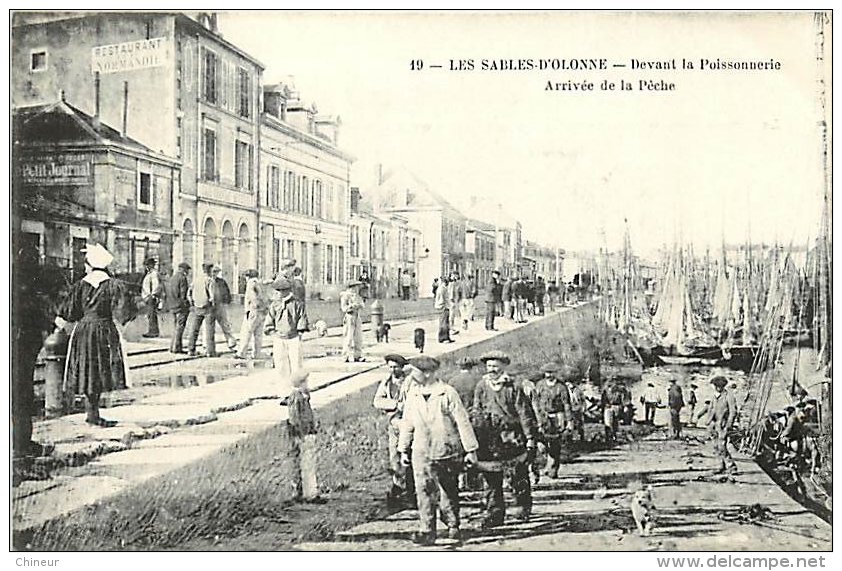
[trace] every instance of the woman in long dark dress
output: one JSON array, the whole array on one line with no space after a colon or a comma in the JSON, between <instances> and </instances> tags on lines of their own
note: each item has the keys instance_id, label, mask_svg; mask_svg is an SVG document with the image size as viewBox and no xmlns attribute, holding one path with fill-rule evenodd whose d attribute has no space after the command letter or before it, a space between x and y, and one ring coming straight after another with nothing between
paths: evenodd
<instances>
[{"instance_id":1,"label":"woman in long dark dress","mask_svg":"<svg viewBox=\"0 0 842 571\"><path fill-rule=\"evenodd\" d=\"M86 248L86 276L72 286L68 296L59 311L58 325L62 320L76 323L69 345L64 380L65 392L72 394L84 394L86 398L86 423L107 428L116 425L115 421L103 419L99 414L99 398L102 393L126 387L126 375L119 333L114 322L115 317L123 324L136 317L136 309L132 297L123 283L110 277L105 268L113 261L113 257L102 245L94 244Z\"/></svg>"}]
</instances>

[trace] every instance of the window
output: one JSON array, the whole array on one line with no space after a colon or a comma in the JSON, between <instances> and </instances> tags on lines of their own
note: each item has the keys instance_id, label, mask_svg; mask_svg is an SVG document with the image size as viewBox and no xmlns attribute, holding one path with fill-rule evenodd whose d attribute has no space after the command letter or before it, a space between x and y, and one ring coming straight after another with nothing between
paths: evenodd
<instances>
[{"instance_id":1,"label":"window","mask_svg":"<svg viewBox=\"0 0 842 571\"><path fill-rule=\"evenodd\" d=\"M203 135L203 163L202 176L205 181L218 181L218 176L216 154L217 140L215 130L205 127Z\"/></svg>"},{"instance_id":2,"label":"window","mask_svg":"<svg viewBox=\"0 0 842 571\"><path fill-rule=\"evenodd\" d=\"M239 103L239 115L246 118L250 117L251 83L251 78L248 72L244 69L240 68L238 71Z\"/></svg>"},{"instance_id":3,"label":"window","mask_svg":"<svg viewBox=\"0 0 842 571\"><path fill-rule=\"evenodd\" d=\"M286 251L284 255L285 258L291 259L295 258L294 245L294 241L290 239L291 240L286 240Z\"/></svg>"},{"instance_id":4,"label":"window","mask_svg":"<svg viewBox=\"0 0 842 571\"><path fill-rule=\"evenodd\" d=\"M334 264L333 259L333 245L326 245L326 283L331 285L334 281L334 277L333 268Z\"/></svg>"},{"instance_id":5,"label":"window","mask_svg":"<svg viewBox=\"0 0 842 571\"><path fill-rule=\"evenodd\" d=\"M294 179L294 173L290 171L286 171L284 176L283 199L283 209L288 212L291 208L291 199L290 194Z\"/></svg>"},{"instance_id":6,"label":"window","mask_svg":"<svg viewBox=\"0 0 842 571\"><path fill-rule=\"evenodd\" d=\"M209 50L205 49L203 60L203 96L206 101L210 103L216 104L218 100L218 76L219 60L216 54Z\"/></svg>"},{"instance_id":7,"label":"window","mask_svg":"<svg viewBox=\"0 0 842 571\"><path fill-rule=\"evenodd\" d=\"M350 255L353 257L359 257L359 226L351 226L350 231Z\"/></svg>"},{"instance_id":8,"label":"window","mask_svg":"<svg viewBox=\"0 0 842 571\"><path fill-rule=\"evenodd\" d=\"M323 218L322 203L322 183L320 180L316 180L314 184L315 184L314 200L314 215L318 218Z\"/></svg>"},{"instance_id":9,"label":"window","mask_svg":"<svg viewBox=\"0 0 842 571\"><path fill-rule=\"evenodd\" d=\"M309 214L308 210L309 198L309 189L308 178L303 175L301 183L301 193L299 207L299 212L303 214Z\"/></svg>"},{"instance_id":10,"label":"window","mask_svg":"<svg viewBox=\"0 0 842 571\"><path fill-rule=\"evenodd\" d=\"M241 141L235 141L235 186L238 188L252 190L252 145Z\"/></svg>"},{"instance_id":11,"label":"window","mask_svg":"<svg viewBox=\"0 0 842 571\"><path fill-rule=\"evenodd\" d=\"M145 172L139 172L138 179L138 208L144 210L152 210L153 206L153 183L152 174Z\"/></svg>"},{"instance_id":12,"label":"window","mask_svg":"<svg viewBox=\"0 0 842 571\"><path fill-rule=\"evenodd\" d=\"M298 262L302 270L302 277L305 281L309 275L308 270L308 243L302 241L300 244L300 258Z\"/></svg>"},{"instance_id":13,"label":"window","mask_svg":"<svg viewBox=\"0 0 842 571\"><path fill-rule=\"evenodd\" d=\"M345 271L344 248L341 246L337 246L337 281L341 283L345 281Z\"/></svg>"},{"instance_id":14,"label":"window","mask_svg":"<svg viewBox=\"0 0 842 571\"><path fill-rule=\"evenodd\" d=\"M272 263L272 275L276 274L279 270L280 266L281 252L281 240L277 238L273 238Z\"/></svg>"},{"instance_id":15,"label":"window","mask_svg":"<svg viewBox=\"0 0 842 571\"><path fill-rule=\"evenodd\" d=\"M47 50L40 50L31 52L30 63L30 72L39 72L47 70L48 65L47 54Z\"/></svg>"},{"instance_id":16,"label":"window","mask_svg":"<svg viewBox=\"0 0 842 571\"><path fill-rule=\"evenodd\" d=\"M280 188L280 170L277 166L271 165L269 171L269 206L274 209L279 209L280 205L279 202L280 198L279 194Z\"/></svg>"}]
</instances>

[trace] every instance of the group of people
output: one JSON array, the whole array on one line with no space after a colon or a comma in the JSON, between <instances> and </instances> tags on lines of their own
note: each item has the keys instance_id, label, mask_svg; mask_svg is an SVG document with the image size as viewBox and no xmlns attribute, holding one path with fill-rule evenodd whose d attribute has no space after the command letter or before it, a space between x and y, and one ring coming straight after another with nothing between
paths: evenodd
<instances>
[{"instance_id":1,"label":"group of people","mask_svg":"<svg viewBox=\"0 0 842 571\"><path fill-rule=\"evenodd\" d=\"M432 289L434 297L434 307L439 316L438 341L442 343L453 343L452 335L458 334L460 325L462 330L467 330L470 322L474 320L475 302L478 292L476 281L472 275L468 274L460 277L459 272L453 272L447 276L443 276L435 281Z\"/></svg>"},{"instance_id":2,"label":"group of people","mask_svg":"<svg viewBox=\"0 0 842 571\"><path fill-rule=\"evenodd\" d=\"M547 309L552 313L559 304L564 305L564 287L559 288L554 281L548 283L539 275L534 281L523 277L502 278L499 270L494 270L486 288L486 316L485 329L490 330L495 330L494 323L496 317L504 317L517 323L525 323L530 315L544 315Z\"/></svg>"},{"instance_id":3,"label":"group of people","mask_svg":"<svg viewBox=\"0 0 842 571\"><path fill-rule=\"evenodd\" d=\"M436 541L438 515L446 526L448 540L461 541L459 506L460 480L465 486L472 479L460 476L480 474L485 485L483 529L503 525L506 513L503 492L503 481L508 478L515 497L517 520L529 520L532 509L532 487L543 474L555 479L566 456L566 448L574 433L584 438L583 398L574 368L565 363L553 362L542 365L538 379L521 379L507 373L510 357L501 351L491 351L479 357L485 368L483 376L472 373L478 363L469 357L459 360L460 372L447 382L436 375L441 363L435 358L423 356L408 360L397 353L385 356L390 373L377 387L373 405L386 415L389 465L393 483L386 499L392 503L405 502L419 509L420 530L413 538L418 545L431 545ZM462 385L463 375L475 382L471 403L466 407L453 385ZM547 450L547 461L543 467L536 462L539 443Z\"/></svg>"}]
</instances>

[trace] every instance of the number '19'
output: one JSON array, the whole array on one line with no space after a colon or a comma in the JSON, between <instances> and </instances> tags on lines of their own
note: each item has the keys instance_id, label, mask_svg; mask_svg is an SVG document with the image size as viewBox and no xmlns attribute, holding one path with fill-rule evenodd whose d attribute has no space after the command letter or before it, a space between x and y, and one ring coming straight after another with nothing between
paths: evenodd
<instances>
[{"instance_id":1,"label":"number '19'","mask_svg":"<svg viewBox=\"0 0 842 571\"><path fill-rule=\"evenodd\" d=\"M420 59L414 59L416 60L411 60L410 65L411 70L416 71L422 70L423 68L423 61Z\"/></svg>"}]
</instances>

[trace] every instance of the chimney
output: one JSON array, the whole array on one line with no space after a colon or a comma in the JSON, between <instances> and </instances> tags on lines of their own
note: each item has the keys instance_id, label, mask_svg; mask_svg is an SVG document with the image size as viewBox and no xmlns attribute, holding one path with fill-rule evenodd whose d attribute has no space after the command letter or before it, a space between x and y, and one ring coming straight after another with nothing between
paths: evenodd
<instances>
[{"instance_id":1,"label":"chimney","mask_svg":"<svg viewBox=\"0 0 842 571\"><path fill-rule=\"evenodd\" d=\"M93 121L94 125L98 128L100 124L101 98L101 87L100 72L95 72L94 87L95 92L94 97L95 108Z\"/></svg>"},{"instance_id":2,"label":"chimney","mask_svg":"<svg viewBox=\"0 0 842 571\"><path fill-rule=\"evenodd\" d=\"M123 137L127 137L127 129L128 107L128 93L129 89L128 85L128 81L124 81L123 98L122 128L121 133Z\"/></svg>"}]
</instances>

